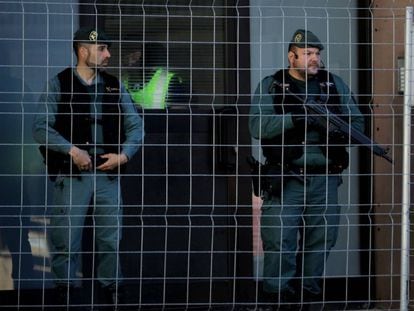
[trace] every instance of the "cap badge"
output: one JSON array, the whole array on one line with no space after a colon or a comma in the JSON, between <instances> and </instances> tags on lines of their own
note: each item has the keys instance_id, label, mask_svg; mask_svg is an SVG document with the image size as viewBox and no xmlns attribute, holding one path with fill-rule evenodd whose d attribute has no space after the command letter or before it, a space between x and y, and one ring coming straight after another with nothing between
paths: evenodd
<instances>
[{"instance_id":1,"label":"cap badge","mask_svg":"<svg viewBox=\"0 0 414 311\"><path fill-rule=\"evenodd\" d=\"M95 41L93 42L97 41L98 35L98 33L94 30L95 31L91 31L89 35L89 40L91 41Z\"/></svg>"},{"instance_id":2,"label":"cap badge","mask_svg":"<svg viewBox=\"0 0 414 311\"><path fill-rule=\"evenodd\" d=\"M298 33L294 38L294 42L296 43L300 43L301 42L303 37L301 33Z\"/></svg>"}]
</instances>

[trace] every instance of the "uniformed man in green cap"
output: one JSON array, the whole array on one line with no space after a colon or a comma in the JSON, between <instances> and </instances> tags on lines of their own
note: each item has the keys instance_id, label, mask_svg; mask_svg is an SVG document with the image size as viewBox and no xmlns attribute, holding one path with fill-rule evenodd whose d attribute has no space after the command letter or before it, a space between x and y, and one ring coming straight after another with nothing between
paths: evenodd
<instances>
[{"instance_id":1,"label":"uniformed man in green cap","mask_svg":"<svg viewBox=\"0 0 414 311\"><path fill-rule=\"evenodd\" d=\"M53 203L50 207L50 227L48 232L53 247L51 253L51 267L56 285L59 310L65 308L71 303L80 282L78 272L83 229L89 205L93 205L94 242L97 264L90 269L95 268L97 281L101 286L105 295L115 307L122 302L121 272L119 254L119 245L121 238L122 213L121 176L124 166L138 150L143 138L143 122L125 88L116 77L106 72L111 55L109 49L111 43L109 37L102 31L94 27L80 28L75 34L73 40L73 47L77 60L76 66L67 68L52 78L41 96L33 127L34 138L39 143L47 165L50 179L54 182Z\"/></svg>"},{"instance_id":2,"label":"uniformed man in green cap","mask_svg":"<svg viewBox=\"0 0 414 311\"><path fill-rule=\"evenodd\" d=\"M288 48L288 57L289 67L263 79L256 89L250 111L249 127L252 137L259 140L268 164L281 173L279 177L271 177L277 186L270 189L264 189L261 223L261 234L264 252L264 291L266 299L281 309L293 309L308 306L310 301L318 301L321 293L321 277L325 269L328 256L337 239L340 216L340 208L338 204L338 187L342 183L341 172L348 167L348 155L346 147L350 141L342 137L332 138L318 123L314 117L309 117L301 99L306 100L310 99L319 100L333 112L339 115L358 130L364 131L364 120L348 87L339 76L321 69L321 51L325 48L318 37L309 30L299 29L294 34ZM286 174L288 169L300 175L303 179Z\"/></svg>"}]
</instances>

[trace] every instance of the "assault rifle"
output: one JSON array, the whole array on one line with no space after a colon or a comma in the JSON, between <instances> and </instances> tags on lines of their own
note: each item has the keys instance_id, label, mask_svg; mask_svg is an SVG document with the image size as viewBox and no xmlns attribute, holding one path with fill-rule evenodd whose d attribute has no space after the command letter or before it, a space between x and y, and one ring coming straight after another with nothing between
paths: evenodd
<instances>
[{"instance_id":1,"label":"assault rifle","mask_svg":"<svg viewBox=\"0 0 414 311\"><path fill-rule=\"evenodd\" d=\"M329 110L320 100L305 100L293 93L288 88L284 88L282 84L274 82L280 87L303 103L305 109L306 109L308 118L315 118L314 123L317 123L330 133L335 133L347 138L353 144L362 146L368 148L376 155L382 157L392 164L393 160L388 154L388 150L383 148L364 134L352 126L337 115ZM320 117L324 118L324 122L320 122Z\"/></svg>"}]
</instances>

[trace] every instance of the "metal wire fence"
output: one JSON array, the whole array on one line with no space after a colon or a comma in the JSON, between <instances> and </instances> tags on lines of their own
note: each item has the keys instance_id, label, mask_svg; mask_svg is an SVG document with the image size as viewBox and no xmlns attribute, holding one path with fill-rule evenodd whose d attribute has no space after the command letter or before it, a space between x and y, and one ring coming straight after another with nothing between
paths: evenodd
<instances>
[{"instance_id":1,"label":"metal wire fence","mask_svg":"<svg viewBox=\"0 0 414 311\"><path fill-rule=\"evenodd\" d=\"M356 1L320 0L310 1L238 0L8 1L0 0L0 159L0 309L32 309L213 310L343 310L368 309L407 310L412 307L410 238L412 43L412 1ZM117 132L117 147L110 153L120 153L138 149L124 168L107 175L92 165L87 173L60 171L56 182L49 178L51 150L64 155L86 128L91 134L86 148L96 162L99 147L107 153L110 144L101 137ZM80 55L74 53L73 40L79 28L88 29L84 42L94 42L89 27L97 30L98 44L104 29L110 56L105 72L117 79L104 80L95 54L88 54L85 63L94 75L88 82L79 72L56 85L56 76L66 68L78 68ZM320 49L320 60L308 64L333 75L316 75L318 82L305 74L301 85L290 70L280 74L279 69L295 69L302 57L315 57L290 48L290 43ZM144 129L127 148L123 134L104 122L106 113L124 120L117 125L127 132L140 126L128 123L136 109ZM103 103L114 102L113 91L134 109L117 113L100 110ZM39 150L39 137L32 134L40 117L51 127L45 132L46 160ZM89 125L62 120L54 116L87 113ZM101 202L101 182L117 181L109 196L112 203ZM268 174L283 181L278 194L269 194ZM347 169L333 172L332 166L344 153L349 154ZM305 105L306 99L321 100L322 117ZM346 130L338 141L331 141L331 131L339 130L335 120ZM112 229L114 250L106 248L104 231ZM294 130L295 112L306 120L304 128ZM64 187L71 201L59 205L56 201ZM68 135L58 142L50 140L57 128ZM257 165L271 162L278 157L276 171L268 172L269 167ZM70 258L59 275L58 258ZM77 203L90 186L88 204ZM64 251L57 241L73 238ZM87 112L75 105L87 101ZM118 90L110 81L120 81L123 87ZM59 110L67 101L71 103L69 110ZM320 42L316 42L305 31L312 31ZM291 105L305 108L298 114ZM294 99L289 91L305 96ZM301 149L300 157L288 152ZM57 224L57 219L68 221L65 225ZM301 28L303 37L295 36ZM64 82L71 84L63 91Z\"/></svg>"}]
</instances>

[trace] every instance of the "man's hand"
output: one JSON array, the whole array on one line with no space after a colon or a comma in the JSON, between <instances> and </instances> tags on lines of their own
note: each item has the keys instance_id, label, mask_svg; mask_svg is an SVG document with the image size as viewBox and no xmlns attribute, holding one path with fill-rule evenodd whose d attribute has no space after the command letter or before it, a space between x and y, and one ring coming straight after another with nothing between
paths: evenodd
<instances>
[{"instance_id":1,"label":"man's hand","mask_svg":"<svg viewBox=\"0 0 414 311\"><path fill-rule=\"evenodd\" d=\"M318 128L320 124L319 125L320 121L318 120L318 116L317 116L313 114L308 110L306 105L303 105L303 106L294 110L291 115L292 121L295 127L300 128L304 128L307 123L307 127L311 127Z\"/></svg>"},{"instance_id":2,"label":"man's hand","mask_svg":"<svg viewBox=\"0 0 414 311\"><path fill-rule=\"evenodd\" d=\"M95 168L104 171L114 170L115 169L121 165L126 163L128 161L128 157L124 154L123 153L119 154L109 153L110 154L106 154L99 156L103 159L107 159L106 160L103 164Z\"/></svg>"},{"instance_id":3,"label":"man's hand","mask_svg":"<svg viewBox=\"0 0 414 311\"><path fill-rule=\"evenodd\" d=\"M84 171L90 171L92 168L92 163L91 158L87 151L80 149L76 146L72 146L69 152L69 154L72 158L73 163L77 166L79 170Z\"/></svg>"}]
</instances>

